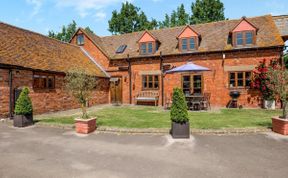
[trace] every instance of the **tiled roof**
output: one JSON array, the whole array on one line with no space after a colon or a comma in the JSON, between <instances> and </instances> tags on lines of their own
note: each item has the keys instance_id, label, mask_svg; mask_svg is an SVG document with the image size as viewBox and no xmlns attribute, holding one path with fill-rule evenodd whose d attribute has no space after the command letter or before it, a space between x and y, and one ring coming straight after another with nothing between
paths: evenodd
<instances>
[{"instance_id":1,"label":"tiled roof","mask_svg":"<svg viewBox=\"0 0 288 178\"><path fill-rule=\"evenodd\" d=\"M243 19L238 19L236 20L228 20L216 22L202 24L196 25L190 25L194 30L201 35L201 41L198 50L189 53L205 52L224 51L236 49L227 43L229 36L230 31ZM139 47L137 42L144 32L135 32L133 33L102 37L100 41L102 47L111 59L119 59L126 58L128 54L132 58L143 57L139 53ZM245 18L250 22L258 28L257 35L257 40L255 45L248 48L282 46L284 43L275 24L271 15L267 15L265 16L256 17L250 18ZM177 37L179 34L186 26L171 28L157 30L153 30L149 31L153 36L159 40L160 44L159 48L156 53L150 56L159 56L161 51L163 55L176 55L181 53L178 49L178 42ZM126 49L123 54L116 54L116 51L119 46L124 44L128 45Z\"/></svg>"},{"instance_id":2,"label":"tiled roof","mask_svg":"<svg viewBox=\"0 0 288 178\"><path fill-rule=\"evenodd\" d=\"M78 68L86 70L89 74L94 75L100 77L107 77L107 75L96 65L93 62L78 46L63 42L47 37L43 35L19 28L0 22L0 64L4 64L8 65L19 66L26 68L46 71L61 72L66 72L71 69Z\"/></svg>"},{"instance_id":3,"label":"tiled roof","mask_svg":"<svg viewBox=\"0 0 288 178\"><path fill-rule=\"evenodd\" d=\"M273 18L277 27L279 30L281 35L284 36L288 36L288 15L282 15L280 16L273 16Z\"/></svg>"}]
</instances>

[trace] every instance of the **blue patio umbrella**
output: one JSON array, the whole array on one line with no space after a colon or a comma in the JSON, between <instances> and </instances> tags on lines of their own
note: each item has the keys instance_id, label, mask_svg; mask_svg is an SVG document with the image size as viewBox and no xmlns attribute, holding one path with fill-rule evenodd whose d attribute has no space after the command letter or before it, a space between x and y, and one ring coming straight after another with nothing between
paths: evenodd
<instances>
[{"instance_id":1,"label":"blue patio umbrella","mask_svg":"<svg viewBox=\"0 0 288 178\"><path fill-rule=\"evenodd\" d=\"M180 66L167 71L165 72L167 73L188 72L195 72L210 71L210 69L202 66L197 65L191 62L188 63Z\"/></svg>"}]
</instances>

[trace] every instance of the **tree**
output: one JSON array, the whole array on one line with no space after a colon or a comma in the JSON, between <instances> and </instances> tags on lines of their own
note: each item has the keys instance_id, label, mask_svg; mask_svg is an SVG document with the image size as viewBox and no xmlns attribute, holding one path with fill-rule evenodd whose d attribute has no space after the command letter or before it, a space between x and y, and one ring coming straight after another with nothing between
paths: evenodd
<instances>
[{"instance_id":1,"label":"tree","mask_svg":"<svg viewBox=\"0 0 288 178\"><path fill-rule=\"evenodd\" d=\"M171 27L170 26L170 16L167 14L165 14L165 20L161 22L160 20L159 24L159 28L161 28L161 29L166 27L167 28Z\"/></svg>"},{"instance_id":2,"label":"tree","mask_svg":"<svg viewBox=\"0 0 288 178\"><path fill-rule=\"evenodd\" d=\"M61 41L68 42L69 42L72 37L75 33L78 27L77 26L76 22L73 20L71 23L66 26L62 26L61 32L56 32L55 34L55 32L51 30L52 31L48 31L48 35L49 37L57 39ZM93 33L93 31L88 27L86 27L85 30L86 30Z\"/></svg>"},{"instance_id":3,"label":"tree","mask_svg":"<svg viewBox=\"0 0 288 178\"><path fill-rule=\"evenodd\" d=\"M182 90L183 89L178 88L174 88L173 91L172 105L170 113L170 117L173 122L180 123L185 123L189 121L188 115L187 106L184 94Z\"/></svg>"},{"instance_id":4,"label":"tree","mask_svg":"<svg viewBox=\"0 0 288 178\"><path fill-rule=\"evenodd\" d=\"M270 87L280 98L282 102L283 114L282 116L284 119L288 119L287 112L288 94L288 70L284 69L283 69L279 64L269 68L268 74L269 78L273 81L270 85Z\"/></svg>"},{"instance_id":5,"label":"tree","mask_svg":"<svg viewBox=\"0 0 288 178\"><path fill-rule=\"evenodd\" d=\"M108 21L109 25L109 29L108 30L113 34L122 34L134 32L138 31L142 31L147 29L149 30L157 28L157 24L155 19L152 19L150 22L147 18L147 17L143 11L140 11L140 8L135 6L131 3L127 2L123 3L119 13L115 10L112 12L112 16L110 20Z\"/></svg>"},{"instance_id":6,"label":"tree","mask_svg":"<svg viewBox=\"0 0 288 178\"><path fill-rule=\"evenodd\" d=\"M224 4L219 0L196 0L195 4L194 1L191 6L192 13L190 21L191 24L195 24L211 22L223 20L225 20L224 9Z\"/></svg>"},{"instance_id":7,"label":"tree","mask_svg":"<svg viewBox=\"0 0 288 178\"><path fill-rule=\"evenodd\" d=\"M177 8L177 25L175 26L181 26L189 24L189 14L186 13L185 8L183 4L181 4L180 7Z\"/></svg>"},{"instance_id":8,"label":"tree","mask_svg":"<svg viewBox=\"0 0 288 178\"><path fill-rule=\"evenodd\" d=\"M24 87L20 94L19 98L17 99L15 107L15 111L14 111L16 115L28 115L32 114L33 110L32 104L31 100L29 96L29 89L26 87Z\"/></svg>"},{"instance_id":9,"label":"tree","mask_svg":"<svg viewBox=\"0 0 288 178\"><path fill-rule=\"evenodd\" d=\"M287 53L284 57L284 62L287 69L288 69L288 55Z\"/></svg>"},{"instance_id":10,"label":"tree","mask_svg":"<svg viewBox=\"0 0 288 178\"><path fill-rule=\"evenodd\" d=\"M173 10L170 16L167 14L165 14L165 18L164 21L160 22L159 23L159 27L162 28L166 28L178 26L181 26L189 24L189 15L185 10L184 4L181 4L178 8L177 6L177 11Z\"/></svg>"},{"instance_id":11,"label":"tree","mask_svg":"<svg viewBox=\"0 0 288 178\"><path fill-rule=\"evenodd\" d=\"M81 106L82 112L82 118L84 119L88 119L89 117L87 113L87 105L92 93L92 92L95 88L97 84L96 78L93 76L88 75L85 71L86 70L75 69L77 70L72 70L68 71L65 77L66 84L66 88L78 102Z\"/></svg>"}]
</instances>

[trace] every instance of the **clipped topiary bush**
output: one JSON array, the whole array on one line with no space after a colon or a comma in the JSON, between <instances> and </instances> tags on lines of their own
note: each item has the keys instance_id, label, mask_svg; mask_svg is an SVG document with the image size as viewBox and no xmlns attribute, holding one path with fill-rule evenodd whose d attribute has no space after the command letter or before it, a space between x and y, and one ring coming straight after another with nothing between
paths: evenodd
<instances>
[{"instance_id":1,"label":"clipped topiary bush","mask_svg":"<svg viewBox=\"0 0 288 178\"><path fill-rule=\"evenodd\" d=\"M170 113L170 117L173 122L180 123L184 123L189 121L187 107L187 105L184 94L182 90L183 89L178 88L174 88L173 90L173 94L172 105Z\"/></svg>"},{"instance_id":2,"label":"clipped topiary bush","mask_svg":"<svg viewBox=\"0 0 288 178\"><path fill-rule=\"evenodd\" d=\"M24 87L21 92L19 97L16 102L15 111L14 111L16 115L31 115L33 111L32 103L30 98L29 95L29 89L26 87Z\"/></svg>"}]
</instances>

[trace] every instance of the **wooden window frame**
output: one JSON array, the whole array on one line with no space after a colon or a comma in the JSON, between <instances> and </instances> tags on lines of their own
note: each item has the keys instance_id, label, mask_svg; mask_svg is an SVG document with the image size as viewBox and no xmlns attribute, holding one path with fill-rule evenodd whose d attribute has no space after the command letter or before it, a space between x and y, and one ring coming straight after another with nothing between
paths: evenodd
<instances>
[{"instance_id":1,"label":"wooden window frame","mask_svg":"<svg viewBox=\"0 0 288 178\"><path fill-rule=\"evenodd\" d=\"M77 45L84 45L84 40L85 42L84 38L84 34L78 34L76 37L76 41ZM82 36L83 40L81 43L80 43L78 38L80 38L78 37Z\"/></svg>"},{"instance_id":2,"label":"wooden window frame","mask_svg":"<svg viewBox=\"0 0 288 178\"><path fill-rule=\"evenodd\" d=\"M253 74L253 72L251 71L232 71L228 73L228 88L233 89L248 89L252 88L250 86L246 86L246 73L250 73L251 80L252 80ZM238 73L243 73L243 86L240 86L239 88L238 83ZM236 74L235 75L235 86L233 87L230 86L231 74L232 73Z\"/></svg>"},{"instance_id":3,"label":"wooden window frame","mask_svg":"<svg viewBox=\"0 0 288 178\"><path fill-rule=\"evenodd\" d=\"M139 43L139 52L141 55L145 55L154 54L155 53L157 49L156 48L156 42L152 41L148 42L143 42ZM142 45L144 44L146 48L146 53L143 53L142 50ZM152 52L149 52L149 44L152 44Z\"/></svg>"},{"instance_id":4,"label":"wooden window frame","mask_svg":"<svg viewBox=\"0 0 288 178\"><path fill-rule=\"evenodd\" d=\"M244 30L246 31L234 32L233 35L233 45L237 47L245 46L249 46L257 44L256 43L256 31L254 30ZM246 38L246 34L247 32L251 32L252 34L252 42L251 44L247 44ZM242 43L242 45L238 45L237 42L237 34L242 34L243 45Z\"/></svg>"},{"instance_id":5,"label":"wooden window frame","mask_svg":"<svg viewBox=\"0 0 288 178\"><path fill-rule=\"evenodd\" d=\"M33 89L40 90L54 90L55 88L55 75L51 74L41 73L33 73ZM40 76L36 78L46 78L46 82L45 87L36 87L35 85L35 81L36 77L34 76ZM52 87L47 87L49 86L48 82L49 84L49 78L52 78L53 80Z\"/></svg>"},{"instance_id":6,"label":"wooden window frame","mask_svg":"<svg viewBox=\"0 0 288 178\"><path fill-rule=\"evenodd\" d=\"M142 88L143 92L145 90L159 90L160 88L160 83L159 78L160 80L159 75L146 75L142 75ZM149 76L152 76L152 86L153 84L152 88L149 88ZM155 77L157 76L158 78L158 88L155 88ZM144 81L143 79L145 78L147 85L147 87L144 87Z\"/></svg>"},{"instance_id":7,"label":"wooden window frame","mask_svg":"<svg viewBox=\"0 0 288 178\"><path fill-rule=\"evenodd\" d=\"M190 94L193 93L194 93L194 76L201 76L201 94L203 94L204 86L204 75L201 73L196 74L197 73L193 74L182 74L181 79L181 87L183 91L183 84L184 82L183 77L185 76L189 76L190 78Z\"/></svg>"},{"instance_id":8,"label":"wooden window frame","mask_svg":"<svg viewBox=\"0 0 288 178\"><path fill-rule=\"evenodd\" d=\"M198 49L198 42L199 44L198 39L198 37L194 36L196 37L181 38L179 38L179 50L183 52L192 51L194 51ZM187 41L187 49L185 50L183 50L182 46L182 42L185 38ZM190 39L194 39L194 47L192 50L190 47Z\"/></svg>"}]
</instances>

